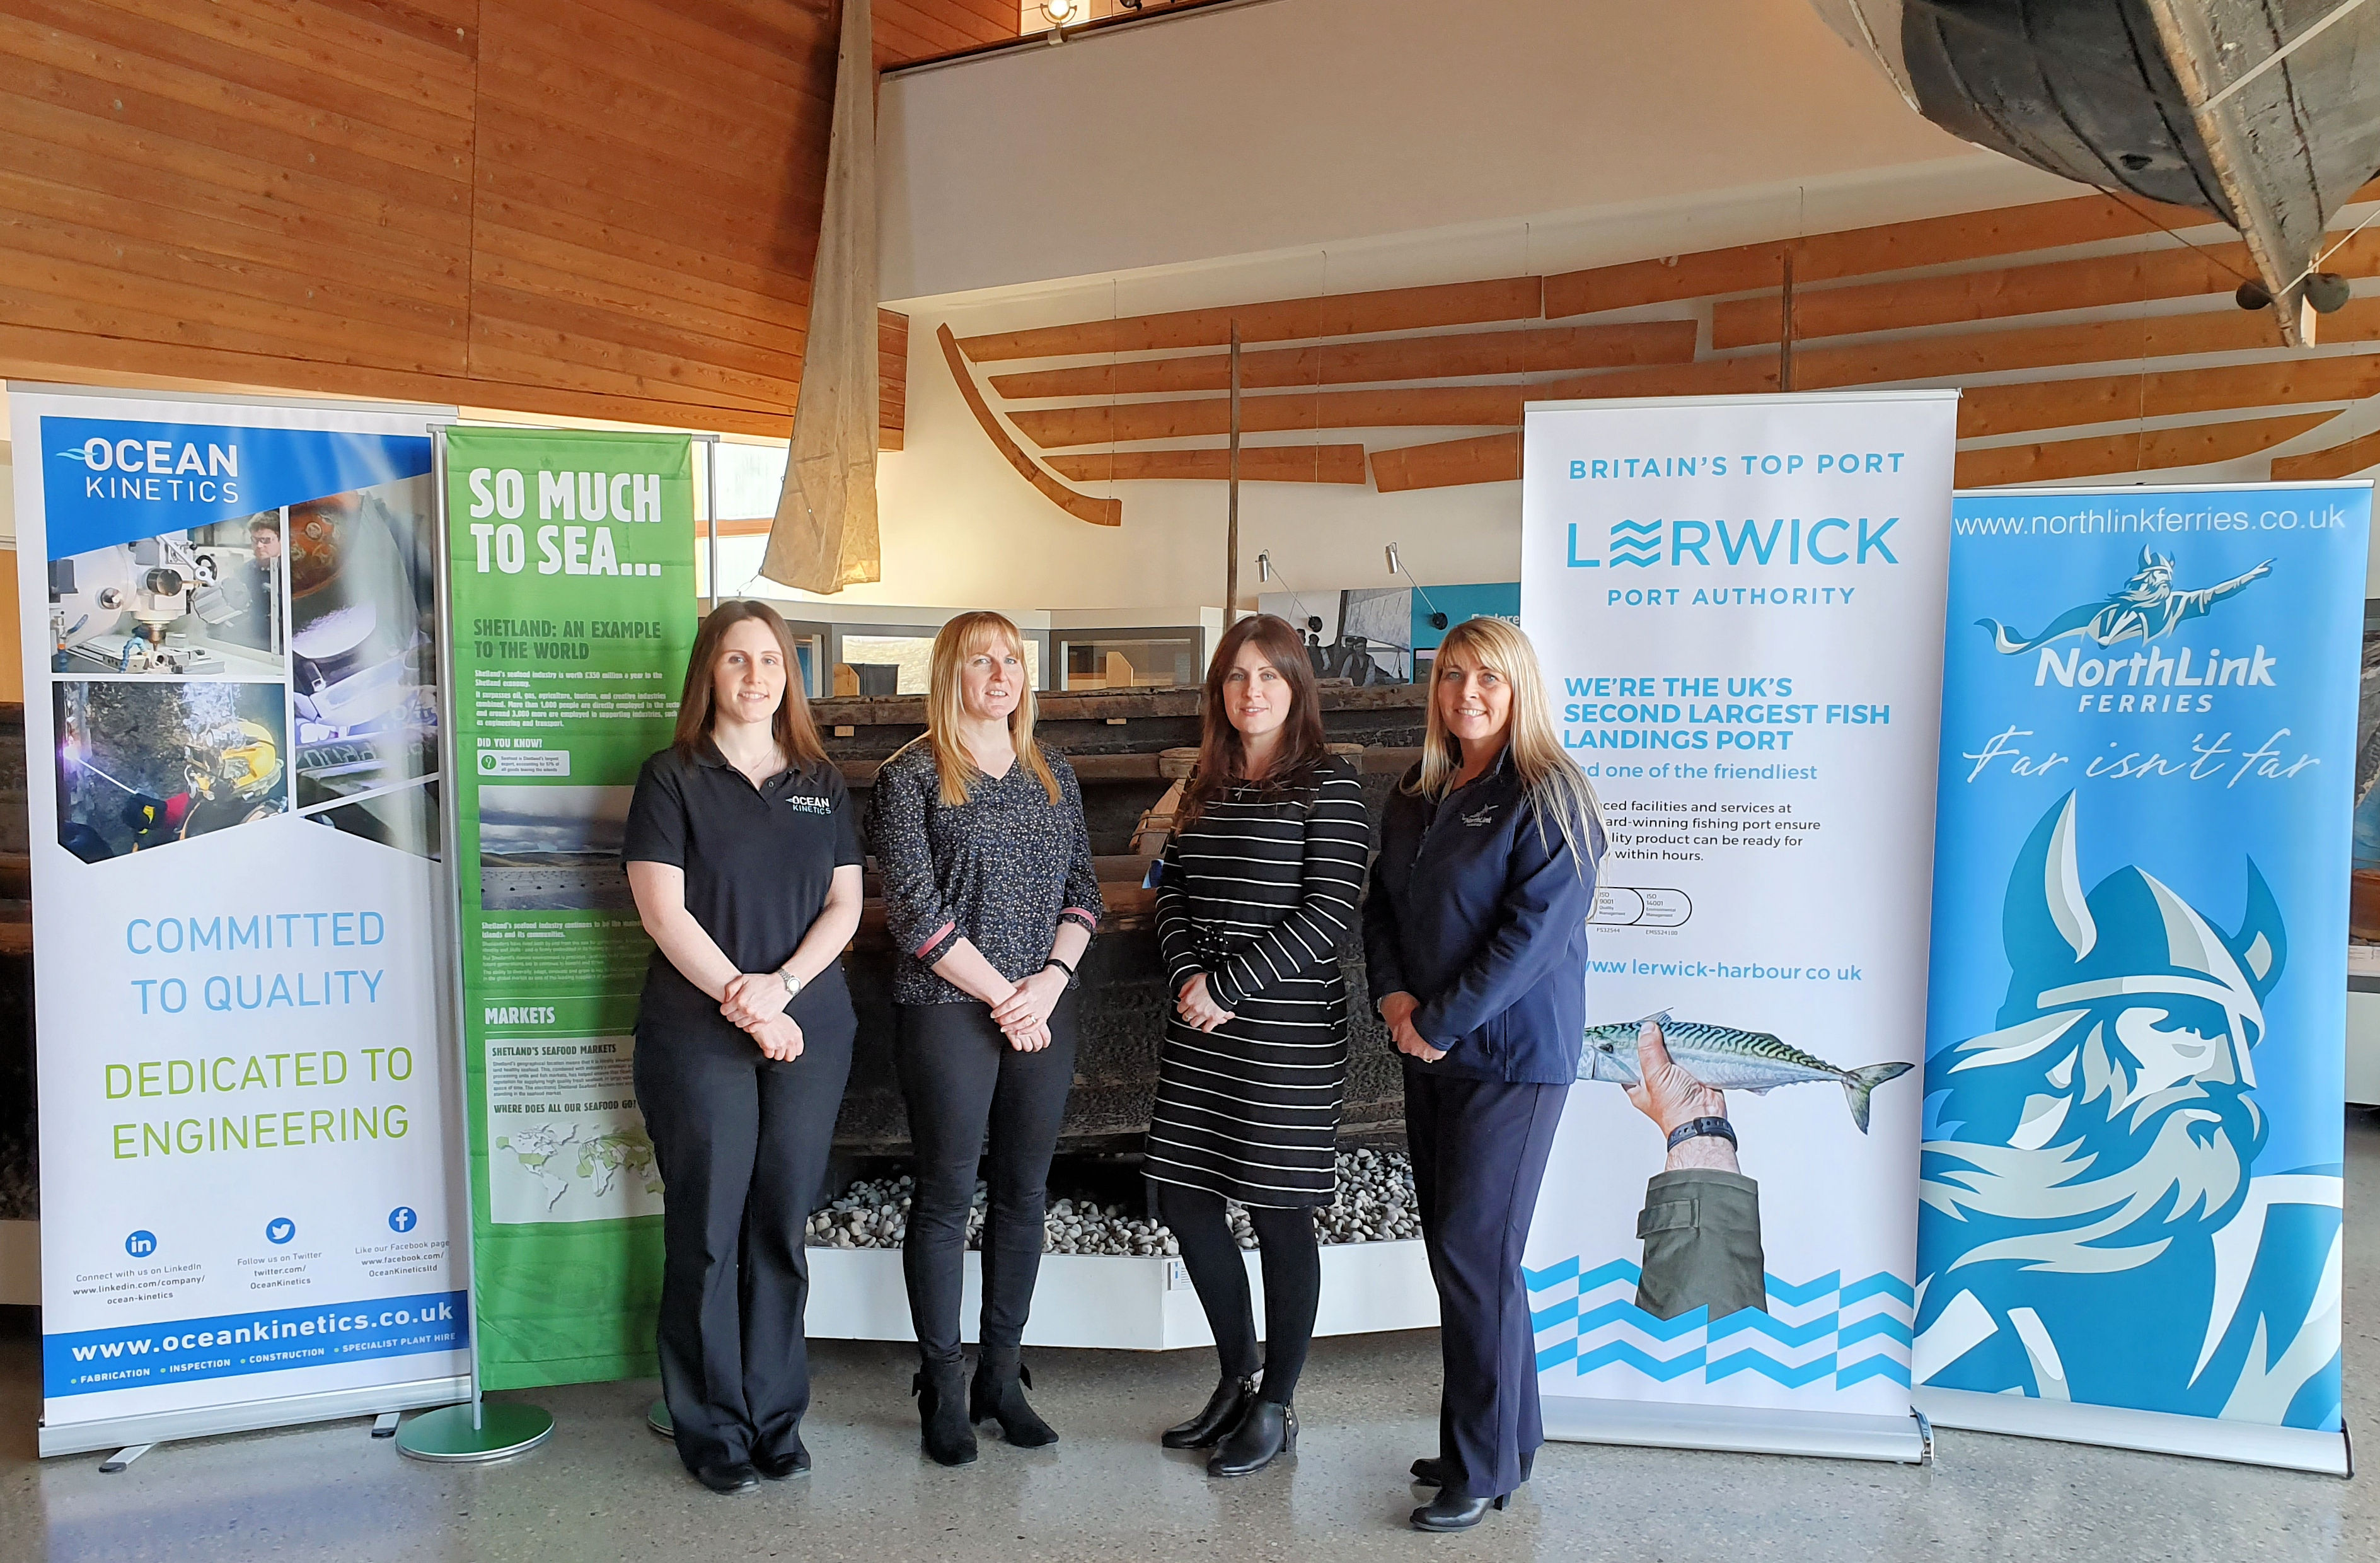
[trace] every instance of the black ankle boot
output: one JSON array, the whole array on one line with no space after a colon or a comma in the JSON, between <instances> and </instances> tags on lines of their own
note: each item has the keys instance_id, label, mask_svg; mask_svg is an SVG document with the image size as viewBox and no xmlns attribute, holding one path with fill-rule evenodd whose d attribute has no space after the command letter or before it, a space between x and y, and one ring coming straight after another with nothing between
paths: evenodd
<instances>
[{"instance_id":1,"label":"black ankle boot","mask_svg":"<svg viewBox=\"0 0 2380 1563\"><path fill-rule=\"evenodd\" d=\"M926 1362L913 1380L913 1394L918 1398L923 1448L940 1465L950 1467L974 1462L978 1453L977 1439L965 1410L965 1362L961 1361Z\"/></svg>"},{"instance_id":2,"label":"black ankle boot","mask_svg":"<svg viewBox=\"0 0 2380 1563\"><path fill-rule=\"evenodd\" d=\"M1411 1528L1426 1532L1449 1532L1471 1529L1478 1524L1490 1508L1502 1511L1508 1505L1509 1494L1493 1497L1452 1496L1442 1492L1431 1503L1413 1510L1409 1518Z\"/></svg>"},{"instance_id":3,"label":"black ankle boot","mask_svg":"<svg viewBox=\"0 0 2380 1563\"><path fill-rule=\"evenodd\" d=\"M1295 1448L1299 1425L1293 1407L1260 1398L1253 1400L1237 1427L1226 1437L1206 1467L1210 1477L1228 1478L1253 1474Z\"/></svg>"},{"instance_id":4,"label":"black ankle boot","mask_svg":"<svg viewBox=\"0 0 2380 1563\"><path fill-rule=\"evenodd\" d=\"M1163 1431L1160 1442L1168 1448L1208 1448L1228 1435L1239 1423L1257 1394L1255 1379L1226 1376L1222 1378L1205 1407L1189 1420Z\"/></svg>"},{"instance_id":5,"label":"black ankle boot","mask_svg":"<svg viewBox=\"0 0 2380 1563\"><path fill-rule=\"evenodd\" d=\"M1017 1447L1039 1447L1058 1441L1058 1435L1030 1408L1022 1390L1032 1382L1015 1349L987 1349L980 1353L969 1395L969 1418L972 1423L996 1419L1007 1442Z\"/></svg>"}]
</instances>

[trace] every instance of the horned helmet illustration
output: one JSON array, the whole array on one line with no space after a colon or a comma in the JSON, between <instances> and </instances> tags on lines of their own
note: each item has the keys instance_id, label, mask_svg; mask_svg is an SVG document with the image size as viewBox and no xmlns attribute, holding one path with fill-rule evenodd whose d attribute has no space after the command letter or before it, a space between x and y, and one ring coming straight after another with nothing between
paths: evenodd
<instances>
[{"instance_id":1,"label":"horned helmet illustration","mask_svg":"<svg viewBox=\"0 0 2380 1563\"><path fill-rule=\"evenodd\" d=\"M2287 956L2286 932L2274 897L2252 860L2246 863L2246 906L2238 930L2228 933L2139 865L2119 867L2085 893L2076 864L2077 798L2070 792L2046 812L2017 855L2003 904L2003 936L2012 975L1993 1032L1957 1044L1948 1056L1942 1117L1959 1126L1956 1140L1928 1147L1974 1159L1973 1175L1937 1171L1966 1191L1937 1191L1960 1206L1992 1207L2009 1218L2055 1221L2085 1185L2134 1173L2171 1173L2176 1154L2214 1153L2233 1171L2207 1172L2211 1207L2238 1194L2234 1172L2260 1149L2266 1130L2254 1102L2254 1051L2267 1032L2264 1003L2279 981ZM2024 1169L2006 1158L2043 1152L2065 1170Z\"/></svg>"},{"instance_id":2,"label":"horned helmet illustration","mask_svg":"<svg viewBox=\"0 0 2380 1563\"><path fill-rule=\"evenodd\" d=\"M2176 562L2172 556L2159 554L2145 546L2141 551L2138 567L2119 594L2124 598L2136 602L2154 602L2170 594Z\"/></svg>"}]
</instances>

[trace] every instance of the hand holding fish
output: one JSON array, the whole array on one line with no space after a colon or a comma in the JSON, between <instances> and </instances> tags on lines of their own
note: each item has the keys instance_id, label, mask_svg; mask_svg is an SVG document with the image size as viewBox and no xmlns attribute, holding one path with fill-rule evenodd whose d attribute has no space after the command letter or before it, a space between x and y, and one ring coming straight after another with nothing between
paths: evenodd
<instances>
[{"instance_id":1,"label":"hand holding fish","mask_svg":"<svg viewBox=\"0 0 2380 1563\"><path fill-rule=\"evenodd\" d=\"M1679 1126L1701 1117L1726 1117L1725 1097L1671 1060L1658 1020L1648 1020L1640 1024L1637 1042L1638 1081L1624 1087L1630 1101L1667 1136ZM1665 1171L1691 1167L1711 1167L1728 1171L1740 1171L1735 1147L1722 1137L1699 1134L1669 1152Z\"/></svg>"}]
</instances>

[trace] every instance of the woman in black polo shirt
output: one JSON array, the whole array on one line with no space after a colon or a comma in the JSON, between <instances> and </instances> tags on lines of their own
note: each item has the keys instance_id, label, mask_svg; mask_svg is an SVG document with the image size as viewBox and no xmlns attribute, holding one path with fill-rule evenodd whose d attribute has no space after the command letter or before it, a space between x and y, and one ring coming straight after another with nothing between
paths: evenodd
<instances>
[{"instance_id":1,"label":"woman in black polo shirt","mask_svg":"<svg viewBox=\"0 0 2380 1563\"><path fill-rule=\"evenodd\" d=\"M706 620L692 650L673 746L646 762L632 803L623 854L643 926L654 940L637 1029L633 1082L667 1190L658 1354L680 1458L708 1488L730 1494L809 1469L797 1426L809 1400L803 1317L808 1284L804 1229L821 1183L857 1024L839 959L860 918L862 858L846 787L821 747L798 683L792 637L774 609L750 601L722 603Z\"/></svg>"},{"instance_id":2,"label":"woman in black polo shirt","mask_svg":"<svg viewBox=\"0 0 2380 1563\"><path fill-rule=\"evenodd\" d=\"M1076 1035L1071 980L1103 911L1077 784L1065 760L1034 741L1032 686L1016 627L1001 615L979 611L951 619L934 641L926 735L884 763L871 790L871 844L883 879L887 923L900 951L892 992L900 1021L894 1055L917 1166L903 1263L922 1368L915 1379L926 1452L941 1465L965 1464L978 1457L973 1423L996 1419L1011 1445L1037 1447L1058 1436L1026 1404L1019 1350L1043 1244L1047 1178L1073 1079ZM970 1386L960 1352L963 1252L979 1161L990 1190L982 1239L981 1354Z\"/></svg>"}]
</instances>

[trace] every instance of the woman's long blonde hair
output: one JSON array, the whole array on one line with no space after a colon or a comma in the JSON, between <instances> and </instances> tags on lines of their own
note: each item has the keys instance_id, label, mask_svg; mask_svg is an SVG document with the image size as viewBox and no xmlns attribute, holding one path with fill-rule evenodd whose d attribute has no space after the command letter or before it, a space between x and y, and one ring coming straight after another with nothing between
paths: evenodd
<instances>
[{"instance_id":1,"label":"woman's long blonde hair","mask_svg":"<svg viewBox=\"0 0 2380 1563\"><path fill-rule=\"evenodd\" d=\"M1436 667L1451 654L1460 655L1500 675L1511 690L1508 755L1543 831L1549 819L1581 865L1592 866L1603 831L1599 801L1590 781L1560 745L1540 666L1531 641L1518 628L1502 619L1479 617L1451 628L1438 649ZM1463 762L1460 746L1445 727L1433 671L1420 772L1410 791L1436 800L1445 796Z\"/></svg>"},{"instance_id":2,"label":"woman's long blonde hair","mask_svg":"<svg viewBox=\"0 0 2380 1563\"><path fill-rule=\"evenodd\" d=\"M1014 650L1021 665L1026 661L1021 632L1004 616L989 610L964 613L946 622L935 638L931 657L926 734L917 741L930 744L939 777L941 800L945 807L962 807L984 775L968 752L960 736L964 717L962 668L968 656L1000 642ZM1009 717L1009 731L1017 760L1042 786L1052 804L1062 796L1055 777L1033 735L1037 706L1029 671L1023 678L1018 704Z\"/></svg>"}]
</instances>

